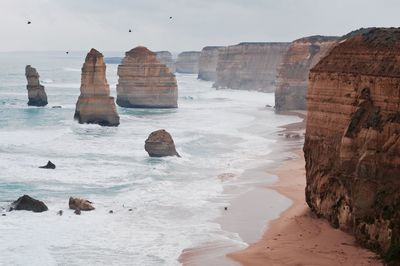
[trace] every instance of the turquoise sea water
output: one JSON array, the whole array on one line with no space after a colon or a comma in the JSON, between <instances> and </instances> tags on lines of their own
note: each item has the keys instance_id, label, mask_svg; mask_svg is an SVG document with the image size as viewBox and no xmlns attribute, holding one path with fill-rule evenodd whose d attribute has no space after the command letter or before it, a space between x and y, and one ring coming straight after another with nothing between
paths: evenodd
<instances>
[{"instance_id":1,"label":"turquoise sea water","mask_svg":"<svg viewBox=\"0 0 400 266\"><path fill-rule=\"evenodd\" d=\"M96 125L82 125L73 120L75 104L79 95L80 69L84 60L85 53L71 53L67 56L58 52L27 53L0 53L0 183L0 206L4 207L25 193L45 202L50 210L40 214L22 211L16 212L7 212L5 217L0 216L0 265L175 265L182 249L195 246L204 242L222 239L242 243L238 233L225 231L214 221L229 202L229 198L222 192L226 183L240 182L240 174L244 171L264 164L263 159L270 153L275 142L278 126L296 121L293 117L277 116L272 111L265 108L266 104L274 105L274 95L266 93L212 89L210 82L199 81L195 75L177 75L179 90L179 108L175 110L118 108L122 123L116 128L101 127ZM149 133L162 127L171 133L182 158L149 158L144 149L144 142ZM28 63L37 69L48 94L49 106L42 108L28 107L24 70ZM94 202L95 211L76 216L68 208L68 200L70 196L84 197ZM107 78L114 96L117 79L116 65L108 65ZM38 170L38 166L46 164L49 159L57 165L57 170ZM231 172L233 179L222 182L218 175ZM289 202L276 198L283 209ZM57 210L64 210L64 216L56 216ZM272 176L265 176L266 180L273 180ZM106 56L121 55L117 53L110 53ZM61 109L50 108L61 104ZM107 213L112 209L114 214Z\"/></svg>"}]
</instances>

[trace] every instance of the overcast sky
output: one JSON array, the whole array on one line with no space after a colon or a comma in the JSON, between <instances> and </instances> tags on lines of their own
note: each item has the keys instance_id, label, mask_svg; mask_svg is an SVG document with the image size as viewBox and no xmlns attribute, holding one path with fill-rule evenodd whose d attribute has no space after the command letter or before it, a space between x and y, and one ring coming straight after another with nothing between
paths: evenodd
<instances>
[{"instance_id":1,"label":"overcast sky","mask_svg":"<svg viewBox=\"0 0 400 266\"><path fill-rule=\"evenodd\" d=\"M93 46L101 51L125 51L142 44L153 50L168 50L176 52L186 50L199 50L206 45L227 45L247 41L291 41L301 37L318 34L323 35L342 35L356 28L374 26L400 26L400 0L394 0L139 0L0 0L0 51L45 51L50 50L67 51L86 51ZM32 21L32 25L27 25L28 20ZM131 27L132 33L127 32Z\"/></svg>"}]
</instances>

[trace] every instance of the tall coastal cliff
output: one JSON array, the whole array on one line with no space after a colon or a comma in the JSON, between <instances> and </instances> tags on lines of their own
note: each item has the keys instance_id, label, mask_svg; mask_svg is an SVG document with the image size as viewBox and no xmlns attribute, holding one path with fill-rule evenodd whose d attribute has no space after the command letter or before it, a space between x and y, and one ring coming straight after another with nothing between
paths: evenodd
<instances>
[{"instance_id":1,"label":"tall coastal cliff","mask_svg":"<svg viewBox=\"0 0 400 266\"><path fill-rule=\"evenodd\" d=\"M267 92L271 92L275 91L277 70L277 67L281 64L283 57L288 49L289 43L241 43L241 44L225 47L220 50L217 68L217 78L214 87L219 88L225 88L249 90L257 90Z\"/></svg>"},{"instance_id":2,"label":"tall coastal cliff","mask_svg":"<svg viewBox=\"0 0 400 266\"><path fill-rule=\"evenodd\" d=\"M197 51L187 51L179 54L177 58L176 65L176 72L180 73L197 74L198 74L199 70L199 61L200 55L201 53Z\"/></svg>"},{"instance_id":3,"label":"tall coastal cliff","mask_svg":"<svg viewBox=\"0 0 400 266\"><path fill-rule=\"evenodd\" d=\"M199 68L198 79L209 81L215 81L217 77L217 73L216 72L218 62L219 50L223 47L213 46L207 46L202 49L201 54L199 60Z\"/></svg>"},{"instance_id":4,"label":"tall coastal cliff","mask_svg":"<svg viewBox=\"0 0 400 266\"><path fill-rule=\"evenodd\" d=\"M306 110L306 98L309 70L323 57L336 42L338 38L336 37L320 36L311 36L296 40L291 43L282 63L278 69L277 87L275 93L275 111L296 110Z\"/></svg>"},{"instance_id":5,"label":"tall coastal cliff","mask_svg":"<svg viewBox=\"0 0 400 266\"><path fill-rule=\"evenodd\" d=\"M166 65L169 69L171 73L174 73L176 71L175 62L172 55L169 51L158 51L156 52L155 53L157 58L160 62L161 63Z\"/></svg>"},{"instance_id":6,"label":"tall coastal cliff","mask_svg":"<svg viewBox=\"0 0 400 266\"><path fill-rule=\"evenodd\" d=\"M376 28L365 32L342 41L337 45L310 71L309 84L307 96L308 114L304 149L307 181L306 190L306 199L309 206L315 213L328 219L334 227L353 232L359 243L380 253L388 260L400 258L400 28Z\"/></svg>"}]
</instances>

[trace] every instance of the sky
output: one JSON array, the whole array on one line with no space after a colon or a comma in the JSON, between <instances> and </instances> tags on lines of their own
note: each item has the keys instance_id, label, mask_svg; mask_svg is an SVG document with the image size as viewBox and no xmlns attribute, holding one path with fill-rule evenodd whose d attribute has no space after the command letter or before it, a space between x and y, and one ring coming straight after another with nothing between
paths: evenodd
<instances>
[{"instance_id":1,"label":"sky","mask_svg":"<svg viewBox=\"0 0 400 266\"><path fill-rule=\"evenodd\" d=\"M302 37L313 35L342 35L359 28L375 26L394 27L400 26L400 0L394 0L140 0L0 0L0 51L86 51L93 47L101 51L127 51L139 45L143 45L154 51L167 50L174 52L197 50L209 45L231 45L243 42L289 42ZM27 25L28 19L33 24Z\"/></svg>"}]
</instances>

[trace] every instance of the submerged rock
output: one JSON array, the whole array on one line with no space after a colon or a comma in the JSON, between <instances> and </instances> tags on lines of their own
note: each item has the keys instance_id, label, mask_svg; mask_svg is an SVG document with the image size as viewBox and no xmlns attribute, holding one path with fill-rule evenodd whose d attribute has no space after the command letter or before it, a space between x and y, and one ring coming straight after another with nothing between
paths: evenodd
<instances>
[{"instance_id":1,"label":"submerged rock","mask_svg":"<svg viewBox=\"0 0 400 266\"><path fill-rule=\"evenodd\" d=\"M93 203L89 201L84 199L79 198L75 198L71 197L69 199L69 208L75 210L88 211L96 209L91 205Z\"/></svg>"},{"instance_id":2,"label":"submerged rock","mask_svg":"<svg viewBox=\"0 0 400 266\"><path fill-rule=\"evenodd\" d=\"M103 54L92 48L90 52L87 55L82 68L81 85L80 89L81 93L76 104L76 109L74 117L80 123L98 124L102 126L119 126L119 116L116 110L115 102L113 97L110 97L110 90L106 78L106 66L103 59Z\"/></svg>"},{"instance_id":3,"label":"submerged rock","mask_svg":"<svg viewBox=\"0 0 400 266\"><path fill-rule=\"evenodd\" d=\"M57 166L50 161L48 161L48 162L45 166L41 166L38 168L47 169L55 169L56 167Z\"/></svg>"},{"instance_id":4,"label":"submerged rock","mask_svg":"<svg viewBox=\"0 0 400 266\"><path fill-rule=\"evenodd\" d=\"M48 207L41 201L34 199L27 195L23 195L23 196L19 198L15 201L12 204L12 208L11 206L10 210L24 210L36 212L43 212L48 210Z\"/></svg>"},{"instance_id":5,"label":"submerged rock","mask_svg":"<svg viewBox=\"0 0 400 266\"><path fill-rule=\"evenodd\" d=\"M27 83L28 96L29 102L28 100L28 105L31 106L36 106L40 107L45 106L48 104L47 95L44 88L45 87L40 84L39 77L40 77L36 69L32 67L28 64L25 69L25 74L28 84Z\"/></svg>"},{"instance_id":6,"label":"submerged rock","mask_svg":"<svg viewBox=\"0 0 400 266\"><path fill-rule=\"evenodd\" d=\"M171 136L168 132L163 129L159 130L158 130L151 133L148 138L145 142L145 149L151 157L177 156L180 157L175 148L175 145L173 140Z\"/></svg>"}]
</instances>

